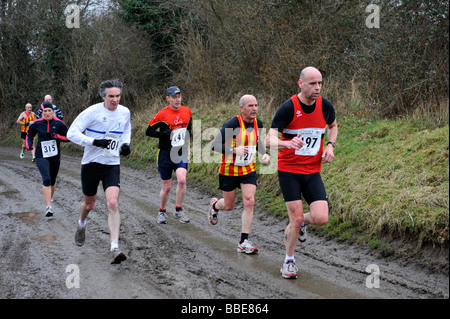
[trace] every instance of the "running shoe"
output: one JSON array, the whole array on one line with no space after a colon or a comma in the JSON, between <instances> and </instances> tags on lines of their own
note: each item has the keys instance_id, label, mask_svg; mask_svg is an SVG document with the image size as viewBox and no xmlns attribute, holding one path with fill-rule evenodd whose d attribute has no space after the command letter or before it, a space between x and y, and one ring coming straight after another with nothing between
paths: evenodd
<instances>
[{"instance_id":1,"label":"running shoe","mask_svg":"<svg viewBox=\"0 0 450 319\"><path fill-rule=\"evenodd\" d=\"M53 214L51 206L47 206L45 212L45 217L49 217L53 216Z\"/></svg>"},{"instance_id":2,"label":"running shoe","mask_svg":"<svg viewBox=\"0 0 450 319\"><path fill-rule=\"evenodd\" d=\"M85 232L86 226L82 227L77 224L77 229L75 235L75 242L77 246L83 246L85 242Z\"/></svg>"},{"instance_id":3,"label":"running shoe","mask_svg":"<svg viewBox=\"0 0 450 319\"><path fill-rule=\"evenodd\" d=\"M160 224L166 224L167 220L166 222L166 217L165 212L161 212L161 210L158 215L157 222Z\"/></svg>"},{"instance_id":4,"label":"running shoe","mask_svg":"<svg viewBox=\"0 0 450 319\"><path fill-rule=\"evenodd\" d=\"M177 211L172 215L176 218L178 218L181 223L188 223L190 222L189 218L186 217L183 213L183 209L181 209Z\"/></svg>"},{"instance_id":5,"label":"running shoe","mask_svg":"<svg viewBox=\"0 0 450 319\"><path fill-rule=\"evenodd\" d=\"M283 264L280 270L282 277L288 279L297 279L297 273L298 269L295 265L295 261L293 260L288 260L287 262L283 263Z\"/></svg>"},{"instance_id":6,"label":"running shoe","mask_svg":"<svg viewBox=\"0 0 450 319\"><path fill-rule=\"evenodd\" d=\"M111 263L112 264L120 264L121 262L126 260L127 258L123 252L118 248L114 248L111 252L111 253L113 260Z\"/></svg>"},{"instance_id":7,"label":"running shoe","mask_svg":"<svg viewBox=\"0 0 450 319\"><path fill-rule=\"evenodd\" d=\"M258 250L249 240L245 239L244 242L238 244L237 251L237 252L249 254L255 254L259 251Z\"/></svg>"},{"instance_id":8,"label":"running shoe","mask_svg":"<svg viewBox=\"0 0 450 319\"><path fill-rule=\"evenodd\" d=\"M23 159L24 157L24 152L21 152L20 155L20 159Z\"/></svg>"},{"instance_id":9,"label":"running shoe","mask_svg":"<svg viewBox=\"0 0 450 319\"><path fill-rule=\"evenodd\" d=\"M307 225L306 223L302 223L299 233L298 240L303 243L306 241L306 235Z\"/></svg>"},{"instance_id":10,"label":"running shoe","mask_svg":"<svg viewBox=\"0 0 450 319\"><path fill-rule=\"evenodd\" d=\"M216 198L212 198L210 202L209 210L208 214L209 214L210 223L213 225L216 225L218 222L218 211L214 210L213 205L218 202L218 199Z\"/></svg>"}]
</instances>

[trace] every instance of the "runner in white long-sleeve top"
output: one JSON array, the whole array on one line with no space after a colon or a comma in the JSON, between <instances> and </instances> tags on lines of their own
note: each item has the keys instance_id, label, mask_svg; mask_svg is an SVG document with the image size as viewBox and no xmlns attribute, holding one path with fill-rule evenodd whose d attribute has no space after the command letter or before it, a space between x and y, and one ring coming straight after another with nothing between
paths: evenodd
<instances>
[{"instance_id":1,"label":"runner in white long-sleeve top","mask_svg":"<svg viewBox=\"0 0 450 319\"><path fill-rule=\"evenodd\" d=\"M130 112L128 108L119 104L123 85L118 79L101 82L100 94L105 102L92 105L79 114L70 127L67 136L71 141L84 147L84 154L82 159L81 180L84 199L80 209L80 217L75 236L75 241L78 246L82 246L85 241L85 233L88 214L94 208L99 182L101 181L105 192L109 214L108 221L111 243L112 263L116 264L126 260L126 256L119 248L118 239L119 241L120 217L118 203L120 188L120 155L127 156L130 152L131 131Z\"/></svg>"}]
</instances>

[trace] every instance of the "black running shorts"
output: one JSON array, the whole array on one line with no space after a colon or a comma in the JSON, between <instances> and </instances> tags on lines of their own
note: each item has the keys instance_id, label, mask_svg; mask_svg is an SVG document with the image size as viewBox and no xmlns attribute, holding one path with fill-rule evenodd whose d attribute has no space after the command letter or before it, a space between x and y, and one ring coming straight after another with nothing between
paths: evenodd
<instances>
[{"instance_id":1,"label":"black running shorts","mask_svg":"<svg viewBox=\"0 0 450 319\"><path fill-rule=\"evenodd\" d=\"M309 204L315 201L322 200L327 200L327 197L323 182L321 178L320 173L308 174L310 175L292 173L280 171L278 171L279 182L283 195L285 202L298 200L302 200L302 195L306 202Z\"/></svg>"},{"instance_id":2,"label":"black running shorts","mask_svg":"<svg viewBox=\"0 0 450 319\"><path fill-rule=\"evenodd\" d=\"M223 191L232 191L236 189L237 188L241 188L240 184L252 184L256 186L257 185L257 181L256 172L252 172L250 173L245 175L239 176L228 176L220 174L219 175L219 189Z\"/></svg>"},{"instance_id":3,"label":"black running shorts","mask_svg":"<svg viewBox=\"0 0 450 319\"><path fill-rule=\"evenodd\" d=\"M93 196L97 194L97 188L101 180L104 192L108 187L115 186L120 187L120 165L106 165L93 162L81 166L81 175L82 191L85 196Z\"/></svg>"}]
</instances>

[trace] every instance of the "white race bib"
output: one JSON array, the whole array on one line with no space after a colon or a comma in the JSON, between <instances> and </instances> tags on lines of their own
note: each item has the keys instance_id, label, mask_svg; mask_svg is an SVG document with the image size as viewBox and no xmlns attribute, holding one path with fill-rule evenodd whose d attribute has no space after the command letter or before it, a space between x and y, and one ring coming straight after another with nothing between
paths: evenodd
<instances>
[{"instance_id":1,"label":"white race bib","mask_svg":"<svg viewBox=\"0 0 450 319\"><path fill-rule=\"evenodd\" d=\"M256 146L248 146L248 153L244 155L240 156L236 156L235 163L233 163L237 166L247 166L253 162L253 159L256 153Z\"/></svg>"},{"instance_id":2,"label":"white race bib","mask_svg":"<svg viewBox=\"0 0 450 319\"><path fill-rule=\"evenodd\" d=\"M44 158L52 157L57 155L58 153L57 145L56 140L50 140L46 141L41 141L41 144L42 154Z\"/></svg>"},{"instance_id":3,"label":"white race bib","mask_svg":"<svg viewBox=\"0 0 450 319\"><path fill-rule=\"evenodd\" d=\"M171 143L172 147L179 147L184 145L185 143L186 134L187 128L181 128L173 131L172 132Z\"/></svg>"},{"instance_id":4,"label":"white race bib","mask_svg":"<svg viewBox=\"0 0 450 319\"><path fill-rule=\"evenodd\" d=\"M320 149L321 142L322 130L318 129L301 129L300 128L299 133L301 133L300 139L304 141L304 143L305 143L303 147L295 151L296 156L297 155L312 156L316 156Z\"/></svg>"},{"instance_id":5,"label":"white race bib","mask_svg":"<svg viewBox=\"0 0 450 319\"><path fill-rule=\"evenodd\" d=\"M109 139L112 141L111 142L108 147L103 149L103 155L105 156L112 157L116 157L120 156L120 150L119 148L121 141L122 134L116 133L110 133L110 132L105 135L105 139Z\"/></svg>"}]
</instances>

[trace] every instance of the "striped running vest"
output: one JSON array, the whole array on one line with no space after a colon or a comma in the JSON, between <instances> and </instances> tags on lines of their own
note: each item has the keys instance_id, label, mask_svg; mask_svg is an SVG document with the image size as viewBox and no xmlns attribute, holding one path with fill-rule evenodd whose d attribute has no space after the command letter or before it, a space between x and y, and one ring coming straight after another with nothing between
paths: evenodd
<instances>
[{"instance_id":1,"label":"striped running vest","mask_svg":"<svg viewBox=\"0 0 450 319\"><path fill-rule=\"evenodd\" d=\"M29 114L25 111L24 111L27 116L25 119L22 119L23 123L25 124L29 122L37 120L36 119L35 115L32 111L31 114ZM21 131L23 132L27 132L29 128L30 127L26 125L22 125L21 127Z\"/></svg>"},{"instance_id":2,"label":"striped running vest","mask_svg":"<svg viewBox=\"0 0 450 319\"><path fill-rule=\"evenodd\" d=\"M246 130L244 121L241 114L236 116L238 120L240 125L240 129L239 134L226 142L227 147L250 146L254 146L256 150L259 134L257 122L256 117L253 121L253 130L250 132ZM255 164L255 159L256 155L255 153L253 159L249 165L243 166L239 166L235 164L236 158L236 154L222 154L222 160L219 169L219 174L229 176L242 176L250 173L256 171Z\"/></svg>"}]
</instances>

